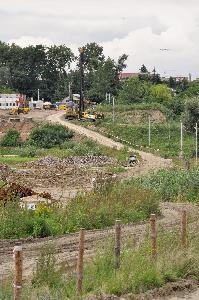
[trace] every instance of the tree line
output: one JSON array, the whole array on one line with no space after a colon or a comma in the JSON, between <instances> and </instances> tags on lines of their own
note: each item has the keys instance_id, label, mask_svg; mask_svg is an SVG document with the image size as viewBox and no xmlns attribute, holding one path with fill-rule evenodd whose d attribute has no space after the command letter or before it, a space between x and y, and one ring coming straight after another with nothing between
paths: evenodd
<instances>
[{"instance_id":1,"label":"tree line","mask_svg":"<svg viewBox=\"0 0 199 300\"><path fill-rule=\"evenodd\" d=\"M40 90L40 97L46 100L57 101L62 99L68 95L69 82L73 93L80 93L80 87L79 57L74 54L70 48L65 45L47 47L42 45L30 46L23 48L14 44L10 45L0 41L0 92L9 92L14 91L25 94L29 97L37 98L37 91ZM83 58L84 74L84 91L85 97L97 102L104 100L106 92L117 96L120 84L118 75L126 66L127 55L123 54L116 61L109 57L105 58L103 51L103 47L95 43L89 43L83 46L84 52Z\"/></svg>"},{"instance_id":2,"label":"tree line","mask_svg":"<svg viewBox=\"0 0 199 300\"><path fill-rule=\"evenodd\" d=\"M83 46L84 94L85 98L99 103L104 102L106 93L116 96L117 101L125 104L158 102L172 109L175 115L183 111L186 98L190 98L199 95L199 81L195 80L191 82L185 79L177 81L173 76L166 80L162 78L157 72L155 68L150 72L143 63L136 78L132 78L122 81L119 78L119 74L125 69L128 55L123 53L117 60L105 57L103 47L95 43L88 43ZM11 93L12 91L26 94L28 98L37 99L37 91L40 90L40 97L46 100L57 101L61 100L69 94L69 85L73 94L80 94L80 64L79 55L75 55L71 49L65 45L47 47L42 45L30 46L23 48L14 44L10 45L0 41L0 93Z\"/></svg>"}]
</instances>

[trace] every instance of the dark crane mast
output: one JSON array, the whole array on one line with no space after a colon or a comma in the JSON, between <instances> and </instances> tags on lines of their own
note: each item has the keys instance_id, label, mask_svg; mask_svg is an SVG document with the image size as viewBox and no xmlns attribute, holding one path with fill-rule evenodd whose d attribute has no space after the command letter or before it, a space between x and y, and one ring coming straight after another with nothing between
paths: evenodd
<instances>
[{"instance_id":1,"label":"dark crane mast","mask_svg":"<svg viewBox=\"0 0 199 300\"><path fill-rule=\"evenodd\" d=\"M80 48L79 67L80 65L80 92L79 109L79 118L83 117L82 116L82 112L84 111L84 71L83 67L84 63L84 48Z\"/></svg>"}]
</instances>

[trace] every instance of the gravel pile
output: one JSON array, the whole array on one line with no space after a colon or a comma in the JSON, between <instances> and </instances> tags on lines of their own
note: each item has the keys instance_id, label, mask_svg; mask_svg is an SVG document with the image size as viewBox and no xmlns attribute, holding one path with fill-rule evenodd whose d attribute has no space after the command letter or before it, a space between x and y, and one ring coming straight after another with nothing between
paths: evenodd
<instances>
[{"instance_id":1,"label":"gravel pile","mask_svg":"<svg viewBox=\"0 0 199 300\"><path fill-rule=\"evenodd\" d=\"M28 163L29 166L52 166L54 167L62 165L66 166L73 165L87 165L100 166L112 164L116 163L116 160L110 157L106 156L75 156L62 159L54 157L48 156L36 161Z\"/></svg>"}]
</instances>

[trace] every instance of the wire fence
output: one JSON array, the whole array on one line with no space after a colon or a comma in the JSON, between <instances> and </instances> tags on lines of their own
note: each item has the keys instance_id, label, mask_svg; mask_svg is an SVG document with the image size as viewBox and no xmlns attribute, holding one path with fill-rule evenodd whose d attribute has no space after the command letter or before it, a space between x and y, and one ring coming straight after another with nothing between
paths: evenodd
<instances>
[{"instance_id":1,"label":"wire fence","mask_svg":"<svg viewBox=\"0 0 199 300\"><path fill-rule=\"evenodd\" d=\"M33 252L36 250L30 246L32 246L31 240L21 240L21 245L18 240L16 246L16 241L11 242L7 241L2 242L3 246L0 249L0 255L4 254L4 257L11 254L11 248L13 251L12 270L13 284L13 300L22 300L23 281L27 278L27 269L31 264L35 265L37 261L39 253L41 250L41 244L43 245L46 240L48 247L50 242L58 243L57 248L54 252L60 253L68 252L68 258L72 263L70 267L72 270L76 269L76 292L77 297L81 296L84 284L85 277L84 270L85 261L87 261L89 256L95 256L96 254L94 247L98 241L104 243L108 236L114 237L114 245L112 254L114 262L113 267L116 273L119 271L122 263L121 254L123 245L125 244L124 240L131 235L131 240L133 235L132 225L122 225L120 220L116 220L115 227L105 230L98 230L88 231L81 229L79 233L69 235L56 238L36 239L33 244L36 245L37 252ZM149 231L150 250L149 254L154 262L154 264L158 257L158 235L161 240L161 226L157 222L157 216L154 214L151 215L148 227L143 223L137 225L138 232L140 232L139 243L143 240L148 229ZM188 247L188 229L187 212L185 209L181 209L181 213L180 222L173 222L168 226L166 228L167 231L172 230L177 224L180 225L180 238L182 251ZM1 272L1 279L2 285L6 278L10 276L9 271L6 275ZM193 231L197 237L197 230L193 230ZM98 236L97 240L92 238ZM32 258L26 257L30 255L31 254ZM71 252L72 257L69 256ZM22 263L26 261L26 264ZM29 260L27 265L28 258Z\"/></svg>"}]
</instances>

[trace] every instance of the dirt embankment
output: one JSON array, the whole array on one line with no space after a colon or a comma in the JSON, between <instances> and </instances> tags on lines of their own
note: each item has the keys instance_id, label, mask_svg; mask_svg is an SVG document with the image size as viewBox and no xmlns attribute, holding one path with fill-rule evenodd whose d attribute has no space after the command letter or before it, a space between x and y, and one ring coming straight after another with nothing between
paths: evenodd
<instances>
[{"instance_id":1,"label":"dirt embankment","mask_svg":"<svg viewBox=\"0 0 199 300\"><path fill-rule=\"evenodd\" d=\"M138 124L143 123L141 124L148 122L148 117L150 114L151 120L154 123L162 123L166 122L166 116L159 110L153 109L149 110L145 110L137 109L135 110L133 110L125 112L116 112L115 114L115 118L119 120L119 122L126 124ZM111 118L112 118L112 113L110 112L108 113L106 113L106 117Z\"/></svg>"},{"instance_id":2,"label":"dirt embankment","mask_svg":"<svg viewBox=\"0 0 199 300\"><path fill-rule=\"evenodd\" d=\"M40 123L44 121L45 121L46 117L50 115L54 114L54 111L37 110L31 111L27 114L22 114L14 116L10 115L9 116L9 111L5 110L0 110L0 138L10 129L15 129L20 132L22 140L26 140L30 133L30 131Z\"/></svg>"}]
</instances>

